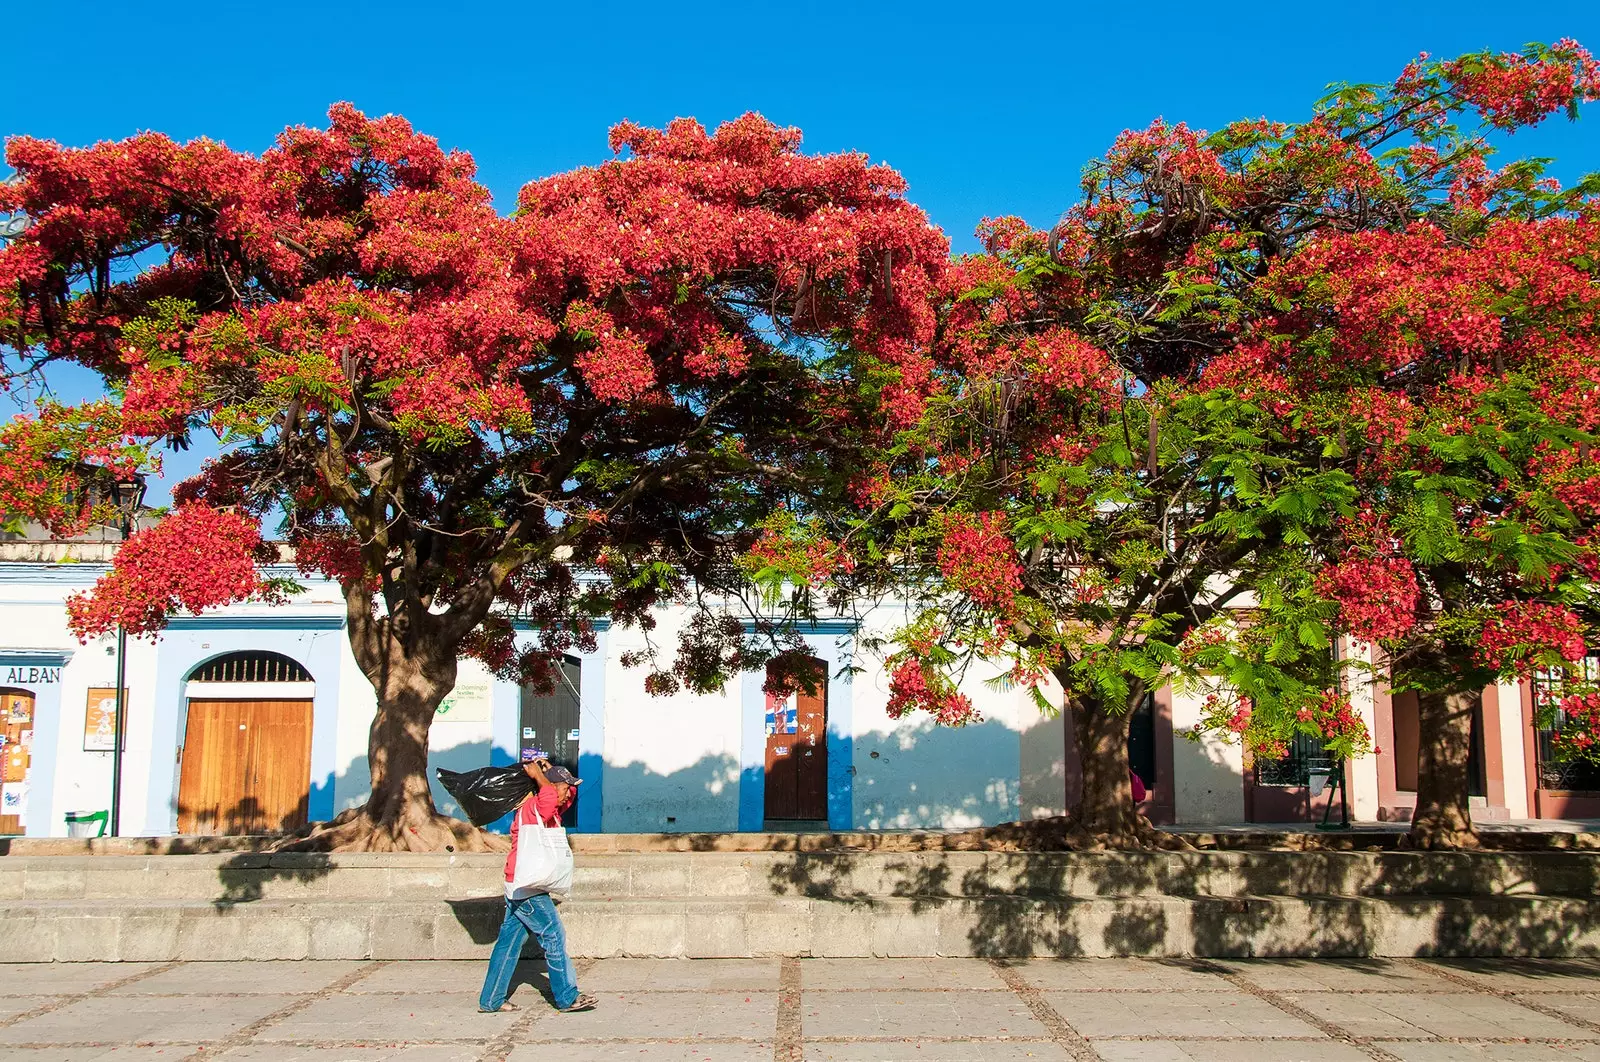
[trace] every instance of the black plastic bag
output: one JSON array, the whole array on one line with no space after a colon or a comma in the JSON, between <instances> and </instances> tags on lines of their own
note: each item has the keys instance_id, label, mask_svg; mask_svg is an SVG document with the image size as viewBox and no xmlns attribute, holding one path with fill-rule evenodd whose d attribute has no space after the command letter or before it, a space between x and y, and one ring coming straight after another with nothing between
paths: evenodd
<instances>
[{"instance_id":1,"label":"black plastic bag","mask_svg":"<svg viewBox=\"0 0 1600 1062\"><path fill-rule=\"evenodd\" d=\"M441 784L456 800L473 825L484 827L516 809L537 786L521 767L513 766L490 766L462 773L436 768L436 773Z\"/></svg>"}]
</instances>

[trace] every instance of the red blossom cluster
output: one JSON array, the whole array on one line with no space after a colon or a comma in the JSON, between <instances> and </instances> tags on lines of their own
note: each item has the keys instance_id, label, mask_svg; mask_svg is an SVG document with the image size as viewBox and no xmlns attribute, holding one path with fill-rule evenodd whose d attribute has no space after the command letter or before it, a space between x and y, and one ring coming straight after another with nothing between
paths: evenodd
<instances>
[{"instance_id":1,"label":"red blossom cluster","mask_svg":"<svg viewBox=\"0 0 1600 1062\"><path fill-rule=\"evenodd\" d=\"M778 576L797 586L819 586L837 572L847 573L855 568L856 561L847 551L818 532L814 526L802 526L789 519L779 519L768 525L754 544L750 546L741 559L741 564L753 573L765 571Z\"/></svg>"},{"instance_id":2,"label":"red blossom cluster","mask_svg":"<svg viewBox=\"0 0 1600 1062\"><path fill-rule=\"evenodd\" d=\"M68 626L82 640L122 627L132 634L154 634L164 627L168 616L180 611L196 613L225 604L251 599L279 600L271 586L264 581L257 566L264 559L257 523L243 516L196 503L181 505L158 524L134 534L120 547L111 571L101 577L91 593L73 595L67 599Z\"/></svg>"},{"instance_id":3,"label":"red blossom cluster","mask_svg":"<svg viewBox=\"0 0 1600 1062\"><path fill-rule=\"evenodd\" d=\"M1319 594L1339 604L1341 626L1359 640L1369 644L1383 642L1403 636L1416 625L1420 591L1413 566L1406 557L1364 557L1351 549L1343 560L1324 569L1317 577L1316 588Z\"/></svg>"},{"instance_id":4,"label":"red blossom cluster","mask_svg":"<svg viewBox=\"0 0 1600 1062\"><path fill-rule=\"evenodd\" d=\"M1600 691L1566 697L1560 703L1562 718L1561 725L1556 729L1554 739L1557 754L1563 758L1594 759L1600 756Z\"/></svg>"},{"instance_id":5,"label":"red blossom cluster","mask_svg":"<svg viewBox=\"0 0 1600 1062\"><path fill-rule=\"evenodd\" d=\"M1502 673L1527 674L1545 658L1553 656L1565 661L1574 662L1583 659L1586 652L1582 621L1572 610L1558 605L1538 602L1507 601L1484 625L1477 651L1478 660Z\"/></svg>"},{"instance_id":6,"label":"red blossom cluster","mask_svg":"<svg viewBox=\"0 0 1600 1062\"><path fill-rule=\"evenodd\" d=\"M914 657L907 657L894 666L890 673L889 696L886 711L890 719L898 719L915 710L927 711L940 725L961 726L980 721L982 717L967 696L957 690L947 677L925 662Z\"/></svg>"},{"instance_id":7,"label":"red blossom cluster","mask_svg":"<svg viewBox=\"0 0 1600 1062\"><path fill-rule=\"evenodd\" d=\"M1494 126L1510 130L1535 123L1550 114L1567 109L1573 100L1600 100L1600 62L1571 39L1561 39L1550 48L1550 55L1541 60L1513 54L1468 57L1443 64L1455 90Z\"/></svg>"},{"instance_id":8,"label":"red blossom cluster","mask_svg":"<svg viewBox=\"0 0 1600 1062\"><path fill-rule=\"evenodd\" d=\"M951 588L966 595L982 608L999 613L1007 613L1022 585L1022 567L1018 560L1016 547L1006 531L1006 516L1002 513L990 511L979 514L955 513L948 516L938 554L938 565Z\"/></svg>"}]
</instances>

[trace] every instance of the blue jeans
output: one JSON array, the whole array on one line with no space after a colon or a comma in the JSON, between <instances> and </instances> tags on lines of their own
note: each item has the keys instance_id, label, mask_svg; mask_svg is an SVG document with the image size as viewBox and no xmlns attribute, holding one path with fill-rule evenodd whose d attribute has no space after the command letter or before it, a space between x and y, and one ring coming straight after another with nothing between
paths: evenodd
<instances>
[{"instance_id":1,"label":"blue jeans","mask_svg":"<svg viewBox=\"0 0 1600 1062\"><path fill-rule=\"evenodd\" d=\"M550 983L556 1006L561 1009L571 1006L579 996L574 965L566 950L564 929L553 901L548 894L537 894L518 900L507 899L504 919L491 956L485 982L479 1000L480 1009L492 1011L498 1009L506 1000L523 946L530 934L537 939L544 952Z\"/></svg>"}]
</instances>

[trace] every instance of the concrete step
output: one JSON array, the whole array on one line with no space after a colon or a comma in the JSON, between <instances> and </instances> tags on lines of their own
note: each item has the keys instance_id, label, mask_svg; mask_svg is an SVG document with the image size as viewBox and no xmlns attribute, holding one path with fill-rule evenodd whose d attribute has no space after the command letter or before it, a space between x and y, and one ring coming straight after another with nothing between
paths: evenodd
<instances>
[{"instance_id":1,"label":"concrete step","mask_svg":"<svg viewBox=\"0 0 1600 1062\"><path fill-rule=\"evenodd\" d=\"M855 902L804 898L738 899L573 899L561 907L571 952L579 957L1134 956L1165 957L1503 956L1600 957L1600 908L1580 898L1519 895L1484 897L1436 896L1352 897L1305 895L1222 897L1131 897L1044 900L1019 896L886 898ZM215 903L191 901L0 901L0 955L13 962L274 959L487 959L504 905L494 899Z\"/></svg>"},{"instance_id":2,"label":"concrete step","mask_svg":"<svg viewBox=\"0 0 1600 1062\"><path fill-rule=\"evenodd\" d=\"M1593 897L1600 889L1600 852L1489 853L1349 852L1006 853L904 852L599 853L578 855L573 895L624 900L767 900L783 897L860 902L891 898L1022 896L1048 900L1120 897L1223 897L1270 895L1407 896L1413 895ZM0 900L189 900L228 904L255 901L392 900L454 900L498 895L503 885L503 855L395 854L274 855L257 852L173 856L11 856L0 859Z\"/></svg>"}]
</instances>

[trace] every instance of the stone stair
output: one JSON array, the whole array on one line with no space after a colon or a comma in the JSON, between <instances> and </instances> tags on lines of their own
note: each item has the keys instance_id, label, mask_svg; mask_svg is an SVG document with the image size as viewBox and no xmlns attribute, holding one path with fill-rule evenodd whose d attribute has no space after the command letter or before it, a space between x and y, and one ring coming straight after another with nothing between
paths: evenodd
<instances>
[{"instance_id":1,"label":"stone stair","mask_svg":"<svg viewBox=\"0 0 1600 1062\"><path fill-rule=\"evenodd\" d=\"M580 853L572 896L562 907L572 952L579 956L959 956L1084 955L1193 956L1600 955L1600 853L1584 850L1511 853L1421 853L1390 851L1204 851L1125 853L1033 853L926 851L675 851ZM11 855L0 857L0 959L7 961L486 957L501 918L502 855L427 854L280 855L228 851L189 855Z\"/></svg>"}]
</instances>

